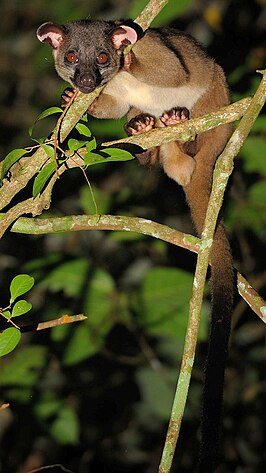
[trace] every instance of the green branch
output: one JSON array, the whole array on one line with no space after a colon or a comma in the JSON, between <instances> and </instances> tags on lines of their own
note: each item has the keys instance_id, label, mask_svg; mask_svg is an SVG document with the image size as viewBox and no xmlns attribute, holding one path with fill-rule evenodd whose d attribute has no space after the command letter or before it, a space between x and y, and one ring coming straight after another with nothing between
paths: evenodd
<instances>
[{"instance_id":1,"label":"green branch","mask_svg":"<svg viewBox=\"0 0 266 473\"><path fill-rule=\"evenodd\" d=\"M33 235L63 233L77 231L109 230L118 231L127 231L140 233L166 242L193 252L198 253L201 244L201 240L195 236L189 235L161 224L145 219L136 217L105 215L77 215L73 216L42 218L30 218L20 217L10 228L11 232ZM237 274L238 284L238 290L243 299L247 302L253 311L266 323L266 303L240 273ZM0 214L1 219L6 214Z\"/></svg>"},{"instance_id":2,"label":"green branch","mask_svg":"<svg viewBox=\"0 0 266 473\"><path fill-rule=\"evenodd\" d=\"M159 473L169 473L170 471L183 415L194 361L203 296L205 283L211 248L217 220L227 183L233 169L234 159L239 152L241 147L265 102L266 94L266 72L265 70L261 83L252 100L248 109L236 130L234 132L225 149L218 159L215 168L213 180L213 185L206 215L205 222L198 254L198 259L194 279L192 297L191 296L189 318L181 367L169 425L165 444L159 469Z\"/></svg>"},{"instance_id":3,"label":"green branch","mask_svg":"<svg viewBox=\"0 0 266 473\"><path fill-rule=\"evenodd\" d=\"M237 120L242 117L247 110L251 102L251 98L247 97L235 103L222 108L217 111L209 113L182 123L162 128L156 128L148 132L143 133L139 135L135 135L117 140L103 143L103 146L114 146L118 144L132 144L140 146L145 149L155 146L160 146L161 144L177 140L186 142L195 139L196 135L221 125L230 123Z\"/></svg>"}]
</instances>

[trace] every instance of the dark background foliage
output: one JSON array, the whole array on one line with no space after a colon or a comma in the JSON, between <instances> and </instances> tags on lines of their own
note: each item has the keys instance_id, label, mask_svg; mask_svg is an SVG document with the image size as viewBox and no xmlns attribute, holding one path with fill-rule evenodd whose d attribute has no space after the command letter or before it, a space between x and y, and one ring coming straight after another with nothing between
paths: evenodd
<instances>
[{"instance_id":1,"label":"dark background foliage","mask_svg":"<svg viewBox=\"0 0 266 473\"><path fill-rule=\"evenodd\" d=\"M1 458L0 471L4 473L25 473L32 468L51 463L62 463L76 473L100 472L117 473L154 473L157 469L167 427L184 338L195 257L185 251L140 235L106 232L90 232L37 237L8 233L1 242L0 268L1 278L1 306L5 307L10 280L17 274L26 272L35 278L36 285L29 295L34 308L23 322L37 322L58 317L64 313L74 314L84 312L88 317L88 322L37 333L25 334L19 348L1 360L1 401L11 403L11 409L0 412ZM28 1L2 0L1 4L0 95L0 111L1 123L0 148L2 159L12 148L30 145L28 130L43 109L60 103L60 95L65 86L55 73L50 50L36 40L35 31L42 22L50 20L63 23L69 20L87 17L108 19L137 16L147 1L87 0ZM261 79L256 70L265 67L266 46L265 41L266 13L265 0L172 0L155 22L155 26L168 25L186 30L200 40L226 71L233 100L252 94ZM265 434L263 395L265 388L263 352L264 325L242 300L236 297L230 357L226 376L223 450L225 459L222 472L255 473L263 470ZM265 116L261 115L236 162L224 207L224 216L234 255L235 265L265 297L265 218L266 213ZM112 163L91 167L88 172L100 212L146 217L187 232L193 231L182 191L159 170L148 170L131 161L123 164ZM208 297L207 291L196 361L173 471L192 472L197 454L203 365L206 353ZM64 215L95 212L90 192L81 172L76 170L65 174L57 183L48 215ZM89 120L90 125L99 142L123 134L123 122ZM54 122L49 119L37 127L37 135L48 135Z\"/></svg>"}]
</instances>

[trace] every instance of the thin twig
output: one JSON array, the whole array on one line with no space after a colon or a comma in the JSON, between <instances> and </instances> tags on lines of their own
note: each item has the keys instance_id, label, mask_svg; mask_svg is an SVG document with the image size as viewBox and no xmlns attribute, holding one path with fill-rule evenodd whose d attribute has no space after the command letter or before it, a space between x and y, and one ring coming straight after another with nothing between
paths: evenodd
<instances>
[{"instance_id":1,"label":"thin twig","mask_svg":"<svg viewBox=\"0 0 266 473\"><path fill-rule=\"evenodd\" d=\"M71 316L67 314L66 314L57 319L49 320L51 321L42 322L37 324L33 324L27 325L20 327L20 331L23 333L26 332L43 330L53 328L58 326L82 321L87 319L87 317L82 314L75 315Z\"/></svg>"}]
</instances>

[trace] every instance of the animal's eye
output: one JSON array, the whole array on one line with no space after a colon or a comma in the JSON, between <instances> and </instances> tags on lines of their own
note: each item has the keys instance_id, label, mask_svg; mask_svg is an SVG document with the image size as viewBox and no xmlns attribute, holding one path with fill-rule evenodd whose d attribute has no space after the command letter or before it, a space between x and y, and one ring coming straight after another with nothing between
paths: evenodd
<instances>
[{"instance_id":1,"label":"animal's eye","mask_svg":"<svg viewBox=\"0 0 266 473\"><path fill-rule=\"evenodd\" d=\"M67 53L65 57L68 62L74 64L72 63L77 63L79 59L77 55L72 51L71 51Z\"/></svg>"},{"instance_id":2,"label":"animal's eye","mask_svg":"<svg viewBox=\"0 0 266 473\"><path fill-rule=\"evenodd\" d=\"M97 60L98 64L106 64L109 60L109 58L107 54L103 52L101 53L97 56Z\"/></svg>"}]
</instances>

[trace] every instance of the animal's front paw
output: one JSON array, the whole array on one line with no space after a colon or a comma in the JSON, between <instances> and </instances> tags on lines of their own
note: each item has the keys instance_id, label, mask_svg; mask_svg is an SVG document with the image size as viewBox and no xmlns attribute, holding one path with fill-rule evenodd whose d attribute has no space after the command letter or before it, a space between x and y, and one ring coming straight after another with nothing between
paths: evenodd
<instances>
[{"instance_id":1,"label":"animal's front paw","mask_svg":"<svg viewBox=\"0 0 266 473\"><path fill-rule=\"evenodd\" d=\"M144 114L140 114L130 120L125 126L125 130L128 135L135 135L150 131L152 129L155 127L155 118L149 115Z\"/></svg>"},{"instance_id":2,"label":"animal's front paw","mask_svg":"<svg viewBox=\"0 0 266 473\"><path fill-rule=\"evenodd\" d=\"M181 123L189 119L189 110L185 107L176 107L167 112L164 112L160 119L166 126L173 125L178 124L176 123Z\"/></svg>"},{"instance_id":3,"label":"animal's front paw","mask_svg":"<svg viewBox=\"0 0 266 473\"><path fill-rule=\"evenodd\" d=\"M62 101L61 104L62 108L65 108L70 101L73 97L75 93L75 91L74 89L69 87L70 88L66 88L61 96Z\"/></svg>"}]
</instances>

